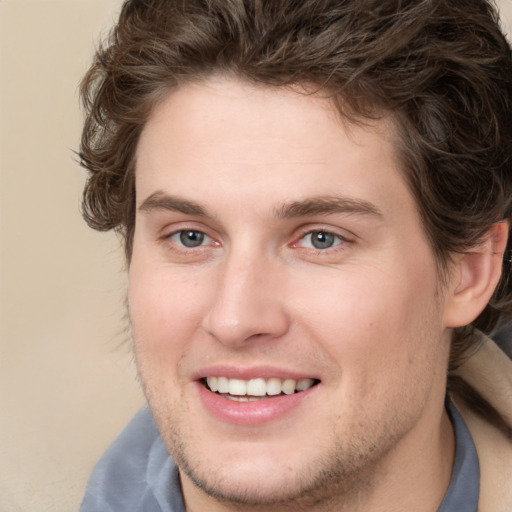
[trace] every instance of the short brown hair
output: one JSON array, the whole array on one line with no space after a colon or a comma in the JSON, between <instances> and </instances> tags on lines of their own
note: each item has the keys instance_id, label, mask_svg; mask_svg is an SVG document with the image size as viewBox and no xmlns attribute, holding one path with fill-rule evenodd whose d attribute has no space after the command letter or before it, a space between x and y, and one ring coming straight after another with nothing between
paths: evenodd
<instances>
[{"instance_id":1,"label":"short brown hair","mask_svg":"<svg viewBox=\"0 0 512 512\"><path fill-rule=\"evenodd\" d=\"M126 256L130 259L135 221L134 159L139 136L154 106L163 95L182 83L203 79L215 73L234 75L252 83L276 86L307 84L329 93L342 114L361 121L386 111L394 118L399 136L397 144L406 180L414 196L437 260L445 267L452 254L468 251L479 242L493 223L512 220L512 61L510 47L500 29L496 7L484 0L130 0L122 6L119 21L99 51L80 88L86 113L80 153L81 163L90 172L83 196L83 214L89 225L98 230L116 229L124 235ZM511 242L509 238L501 282L488 306L472 325L488 333L512 316Z\"/></svg>"}]
</instances>

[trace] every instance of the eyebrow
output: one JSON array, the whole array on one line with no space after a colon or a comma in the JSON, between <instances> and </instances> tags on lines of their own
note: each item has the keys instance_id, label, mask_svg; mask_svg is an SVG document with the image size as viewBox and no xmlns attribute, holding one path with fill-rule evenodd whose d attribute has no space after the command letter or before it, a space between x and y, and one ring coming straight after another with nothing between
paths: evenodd
<instances>
[{"instance_id":1,"label":"eyebrow","mask_svg":"<svg viewBox=\"0 0 512 512\"><path fill-rule=\"evenodd\" d=\"M370 216L383 217L382 212L372 203L364 200L344 197L332 196L321 196L293 202L286 204L275 210L276 217L281 218L289 218L302 217L314 215L325 215L338 213L349 214L368 215Z\"/></svg>"},{"instance_id":2,"label":"eyebrow","mask_svg":"<svg viewBox=\"0 0 512 512\"><path fill-rule=\"evenodd\" d=\"M155 210L164 210L178 212L185 214L203 217L207 217L208 215L206 211L202 206L195 202L175 196L168 195L161 191L157 191L146 198L139 207L139 211L149 213Z\"/></svg>"},{"instance_id":3,"label":"eyebrow","mask_svg":"<svg viewBox=\"0 0 512 512\"><path fill-rule=\"evenodd\" d=\"M336 213L366 215L379 217L383 216L381 212L374 204L364 200L344 197L332 196L320 196L286 203L274 210L274 214L276 218L292 218L305 217L315 215L327 215ZM161 191L157 191L146 198L139 207L139 211L149 213L155 210L164 210L202 217L212 217L203 206L193 201L176 196L169 195Z\"/></svg>"}]
</instances>

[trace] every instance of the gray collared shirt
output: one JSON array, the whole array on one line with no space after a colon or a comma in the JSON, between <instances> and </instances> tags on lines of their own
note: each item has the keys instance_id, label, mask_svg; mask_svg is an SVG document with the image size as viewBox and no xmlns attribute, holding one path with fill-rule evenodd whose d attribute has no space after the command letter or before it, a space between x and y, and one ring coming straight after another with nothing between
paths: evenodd
<instances>
[{"instance_id":1,"label":"gray collared shirt","mask_svg":"<svg viewBox=\"0 0 512 512\"><path fill-rule=\"evenodd\" d=\"M475 446L470 433L463 419L452 403L448 399L447 404L447 410L453 425L456 439L456 452L451 481L442 503L437 512L477 512L478 507L480 483L480 471L479 462Z\"/></svg>"}]
</instances>

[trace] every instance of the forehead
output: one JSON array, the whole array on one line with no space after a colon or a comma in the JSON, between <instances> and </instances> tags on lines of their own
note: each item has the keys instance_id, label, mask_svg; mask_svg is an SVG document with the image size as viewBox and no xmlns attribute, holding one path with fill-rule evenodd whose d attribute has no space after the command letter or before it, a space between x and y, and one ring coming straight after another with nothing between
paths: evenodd
<instances>
[{"instance_id":1,"label":"forehead","mask_svg":"<svg viewBox=\"0 0 512 512\"><path fill-rule=\"evenodd\" d=\"M214 187L217 194L206 196L210 202L244 196L251 208L271 198L293 200L335 192L350 197L366 196L377 200L385 192L395 199L411 198L400 172L395 150L395 128L390 118L357 124L342 120L332 101L319 95L282 87L255 86L235 80L216 78L201 83L187 84L169 93L154 110L141 135L137 152L136 183L138 205L147 196L158 191L183 194L203 194L206 189Z\"/></svg>"}]
</instances>

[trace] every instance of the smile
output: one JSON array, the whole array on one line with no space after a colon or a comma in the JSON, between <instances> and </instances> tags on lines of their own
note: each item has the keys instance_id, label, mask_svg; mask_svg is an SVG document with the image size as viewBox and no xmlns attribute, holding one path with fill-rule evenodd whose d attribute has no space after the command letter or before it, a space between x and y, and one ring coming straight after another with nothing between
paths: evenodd
<instances>
[{"instance_id":1,"label":"smile","mask_svg":"<svg viewBox=\"0 0 512 512\"><path fill-rule=\"evenodd\" d=\"M318 396L322 389L321 380L312 377L298 376L294 379L289 375L275 376L270 368L264 368L259 372L253 368L248 376L249 371L234 370L231 366L226 373L220 368L208 370L207 374L195 381L199 398L206 411L221 422L234 425L255 427L274 422L284 418L301 410L306 411L304 404L310 403L311 396Z\"/></svg>"},{"instance_id":2,"label":"smile","mask_svg":"<svg viewBox=\"0 0 512 512\"><path fill-rule=\"evenodd\" d=\"M256 401L275 396L284 395L290 395L308 390L319 382L313 379L303 379L299 380L289 379L271 378L267 379L261 378L254 378L249 380L237 379L232 379L220 376L210 376L205 379L205 384L209 390L231 400L244 402Z\"/></svg>"}]
</instances>

